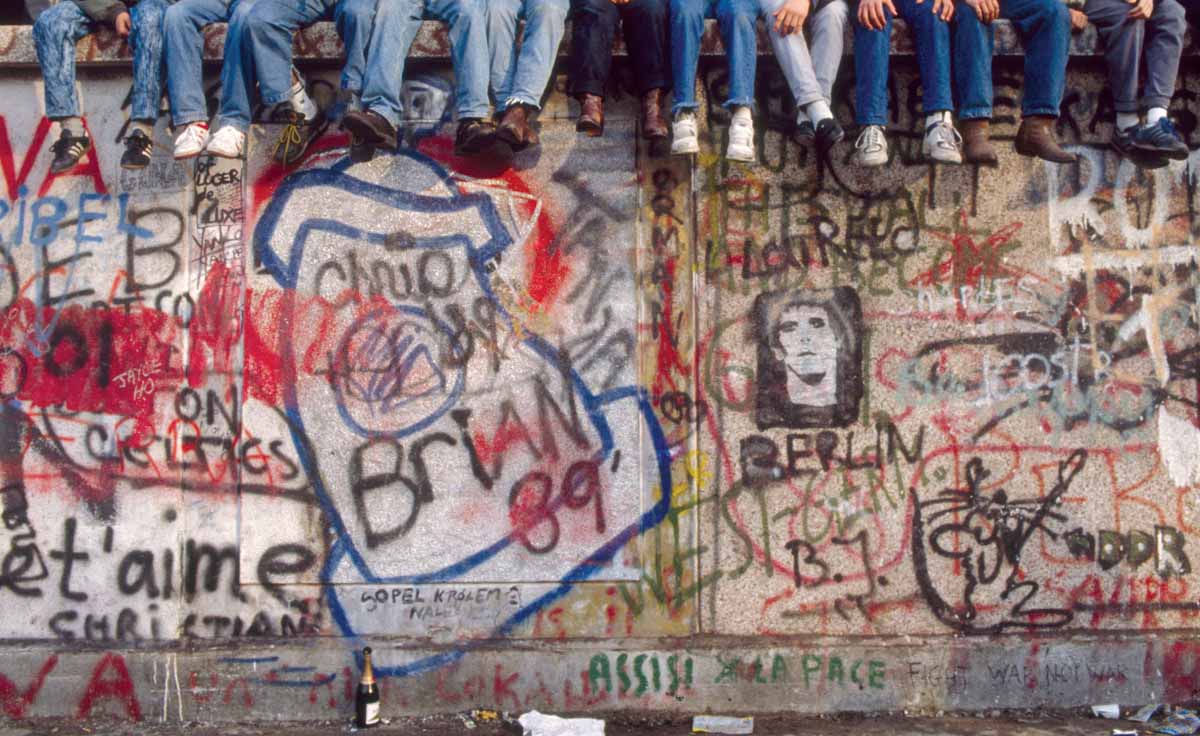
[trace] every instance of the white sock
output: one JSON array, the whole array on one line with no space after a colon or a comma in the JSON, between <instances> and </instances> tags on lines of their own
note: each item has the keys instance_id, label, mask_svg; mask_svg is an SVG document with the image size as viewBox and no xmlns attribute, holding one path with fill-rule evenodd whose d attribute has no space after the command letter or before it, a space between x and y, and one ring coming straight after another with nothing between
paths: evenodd
<instances>
[{"instance_id":1,"label":"white sock","mask_svg":"<svg viewBox=\"0 0 1200 736\"><path fill-rule=\"evenodd\" d=\"M1146 123L1149 125L1155 125L1160 120L1167 118L1168 111L1164 108L1160 107L1152 107L1147 110L1146 117Z\"/></svg>"},{"instance_id":2,"label":"white sock","mask_svg":"<svg viewBox=\"0 0 1200 736\"><path fill-rule=\"evenodd\" d=\"M695 111L690 109L683 109L677 112L674 119L677 121L680 121L695 118Z\"/></svg>"},{"instance_id":3,"label":"white sock","mask_svg":"<svg viewBox=\"0 0 1200 736\"><path fill-rule=\"evenodd\" d=\"M734 110L732 121L734 124L753 125L751 110L748 106L737 106Z\"/></svg>"},{"instance_id":4,"label":"white sock","mask_svg":"<svg viewBox=\"0 0 1200 736\"><path fill-rule=\"evenodd\" d=\"M72 137L85 137L86 133L83 126L82 118L77 116L61 118L59 121L61 129L69 132Z\"/></svg>"},{"instance_id":5,"label":"white sock","mask_svg":"<svg viewBox=\"0 0 1200 736\"><path fill-rule=\"evenodd\" d=\"M140 131L148 137L153 137L154 123L150 121L138 120L131 120L130 127L130 132L136 131Z\"/></svg>"},{"instance_id":6,"label":"white sock","mask_svg":"<svg viewBox=\"0 0 1200 736\"><path fill-rule=\"evenodd\" d=\"M1124 113L1118 112L1116 118L1116 125L1118 129L1122 131L1138 126L1140 122L1139 117L1136 113Z\"/></svg>"},{"instance_id":7,"label":"white sock","mask_svg":"<svg viewBox=\"0 0 1200 736\"><path fill-rule=\"evenodd\" d=\"M301 114L307 119L311 120L316 116L317 110L317 106L307 94L305 89L303 80L298 80L293 86L290 92L290 103L294 111Z\"/></svg>"},{"instance_id":8,"label":"white sock","mask_svg":"<svg viewBox=\"0 0 1200 736\"><path fill-rule=\"evenodd\" d=\"M806 106L806 110L809 117L814 123L833 117L831 107L823 100L818 100Z\"/></svg>"},{"instance_id":9,"label":"white sock","mask_svg":"<svg viewBox=\"0 0 1200 736\"><path fill-rule=\"evenodd\" d=\"M952 119L949 111L938 111L926 115L925 122L926 128L941 122L952 124Z\"/></svg>"}]
</instances>

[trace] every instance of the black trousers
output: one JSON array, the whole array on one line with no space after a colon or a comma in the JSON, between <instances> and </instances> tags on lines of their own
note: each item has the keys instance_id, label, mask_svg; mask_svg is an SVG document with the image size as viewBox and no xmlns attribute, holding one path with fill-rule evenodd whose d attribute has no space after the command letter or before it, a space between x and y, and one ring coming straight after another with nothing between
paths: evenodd
<instances>
[{"instance_id":1,"label":"black trousers","mask_svg":"<svg viewBox=\"0 0 1200 736\"><path fill-rule=\"evenodd\" d=\"M622 26L631 62L635 71L634 77L639 93L670 87L668 0L633 0L619 5L609 0L572 0L572 45L570 53L570 85L572 95L593 94L603 97L612 62L612 51L618 20Z\"/></svg>"}]
</instances>

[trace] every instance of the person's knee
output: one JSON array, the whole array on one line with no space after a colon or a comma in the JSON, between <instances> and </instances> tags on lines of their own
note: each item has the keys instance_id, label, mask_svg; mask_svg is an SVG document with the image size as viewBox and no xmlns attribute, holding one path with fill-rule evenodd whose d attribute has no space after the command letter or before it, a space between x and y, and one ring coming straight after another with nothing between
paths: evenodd
<instances>
[{"instance_id":1,"label":"person's knee","mask_svg":"<svg viewBox=\"0 0 1200 736\"><path fill-rule=\"evenodd\" d=\"M849 18L849 6L845 0L834 0L818 11L813 17L813 23L834 30L844 30Z\"/></svg>"},{"instance_id":2,"label":"person's knee","mask_svg":"<svg viewBox=\"0 0 1200 736\"><path fill-rule=\"evenodd\" d=\"M334 10L335 21L339 26L348 23L357 27L369 27L374 21L376 10L376 0L340 0Z\"/></svg>"},{"instance_id":3,"label":"person's knee","mask_svg":"<svg viewBox=\"0 0 1200 736\"><path fill-rule=\"evenodd\" d=\"M1155 19L1160 27L1172 34L1182 37L1186 31L1186 14L1182 5L1174 0L1159 0L1159 4L1154 13L1160 17Z\"/></svg>"},{"instance_id":4,"label":"person's knee","mask_svg":"<svg viewBox=\"0 0 1200 736\"><path fill-rule=\"evenodd\" d=\"M186 6L182 4L175 4L167 7L163 15L163 25L164 33L170 33L176 29L180 29L190 24L195 25L193 21L193 16L187 12Z\"/></svg>"},{"instance_id":5,"label":"person's knee","mask_svg":"<svg viewBox=\"0 0 1200 736\"><path fill-rule=\"evenodd\" d=\"M1068 8L1066 4L1060 0L1043 0L1037 8L1036 17L1041 23L1048 24L1053 27L1069 30L1070 22L1070 17Z\"/></svg>"},{"instance_id":6,"label":"person's knee","mask_svg":"<svg viewBox=\"0 0 1200 736\"><path fill-rule=\"evenodd\" d=\"M724 27L734 28L747 25L753 28L757 20L758 12L758 2L747 2L743 0L722 0L718 3L716 12L719 23Z\"/></svg>"},{"instance_id":7,"label":"person's knee","mask_svg":"<svg viewBox=\"0 0 1200 736\"><path fill-rule=\"evenodd\" d=\"M57 36L65 36L64 30L69 26L66 20L66 15L70 10L72 3L64 2L50 7L39 15L33 26L33 34L35 39L50 40Z\"/></svg>"},{"instance_id":8,"label":"person's knee","mask_svg":"<svg viewBox=\"0 0 1200 736\"><path fill-rule=\"evenodd\" d=\"M665 23L668 17L668 3L664 0L631 0L628 7L633 15L637 18L638 22L648 21L660 24ZM606 5L615 9L614 4L606 1Z\"/></svg>"},{"instance_id":9,"label":"person's knee","mask_svg":"<svg viewBox=\"0 0 1200 736\"><path fill-rule=\"evenodd\" d=\"M609 20L616 17L617 13L615 5L611 0L575 0L572 9L572 13L577 16L594 20Z\"/></svg>"},{"instance_id":10,"label":"person's knee","mask_svg":"<svg viewBox=\"0 0 1200 736\"><path fill-rule=\"evenodd\" d=\"M255 21L258 14L256 10L261 3L249 2L239 2L229 17L228 25L231 29L235 27L243 27Z\"/></svg>"},{"instance_id":11,"label":"person's knee","mask_svg":"<svg viewBox=\"0 0 1200 736\"><path fill-rule=\"evenodd\" d=\"M703 24L705 12L704 3L699 0L671 0L670 5L670 16L673 23L694 24L698 23Z\"/></svg>"},{"instance_id":12,"label":"person's knee","mask_svg":"<svg viewBox=\"0 0 1200 736\"><path fill-rule=\"evenodd\" d=\"M1049 21L1056 27L1061 28L1064 32L1069 34L1071 25L1070 11L1066 3L1062 2L1050 2L1051 14Z\"/></svg>"},{"instance_id":13,"label":"person's knee","mask_svg":"<svg viewBox=\"0 0 1200 736\"><path fill-rule=\"evenodd\" d=\"M272 1L254 3L243 14L241 4L230 21L230 27L236 25L256 43L265 41L274 37L282 31L293 31L297 29L286 27Z\"/></svg>"},{"instance_id":14,"label":"person's knee","mask_svg":"<svg viewBox=\"0 0 1200 736\"><path fill-rule=\"evenodd\" d=\"M920 31L925 32L935 29L939 24L947 25L946 21L942 20L935 12L935 3L927 1L915 6L912 11L904 19ZM959 10L965 13L974 13L968 6Z\"/></svg>"},{"instance_id":15,"label":"person's knee","mask_svg":"<svg viewBox=\"0 0 1200 736\"><path fill-rule=\"evenodd\" d=\"M500 23L506 25L515 25L520 15L521 7L519 0L489 0L485 3L486 7L486 16L490 24Z\"/></svg>"},{"instance_id":16,"label":"person's knee","mask_svg":"<svg viewBox=\"0 0 1200 736\"><path fill-rule=\"evenodd\" d=\"M442 20L450 26L460 27L465 24L471 25L476 24L485 24L487 17L488 9L486 0L460 0L449 4L444 10ZM419 7L421 2L416 3Z\"/></svg>"},{"instance_id":17,"label":"person's knee","mask_svg":"<svg viewBox=\"0 0 1200 736\"><path fill-rule=\"evenodd\" d=\"M525 4L526 24L564 24L570 9L569 2L565 0L528 0Z\"/></svg>"},{"instance_id":18,"label":"person's knee","mask_svg":"<svg viewBox=\"0 0 1200 736\"><path fill-rule=\"evenodd\" d=\"M162 27L166 12L169 7L164 0L143 0L132 7L131 11L131 18L135 27Z\"/></svg>"},{"instance_id":19,"label":"person's knee","mask_svg":"<svg viewBox=\"0 0 1200 736\"><path fill-rule=\"evenodd\" d=\"M957 34L967 33L976 34L974 33L982 34L986 32L985 26L973 9L963 4L958 7L950 22L951 26Z\"/></svg>"}]
</instances>

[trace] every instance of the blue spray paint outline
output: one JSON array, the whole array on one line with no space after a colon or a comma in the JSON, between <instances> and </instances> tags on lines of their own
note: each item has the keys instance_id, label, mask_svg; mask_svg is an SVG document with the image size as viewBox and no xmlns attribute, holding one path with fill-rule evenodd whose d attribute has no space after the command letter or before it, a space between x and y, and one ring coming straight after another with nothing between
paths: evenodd
<instances>
[{"instance_id":1,"label":"blue spray paint outline","mask_svg":"<svg viewBox=\"0 0 1200 736\"><path fill-rule=\"evenodd\" d=\"M334 391L338 398L338 412L344 423L359 436L370 438L385 437L399 439L423 430L436 421L458 402L465 387L465 368L459 370L457 380L447 393L445 400L434 410L417 422L390 431L372 430L363 427L355 418L350 415L342 400L342 391L337 385L335 376L330 376ZM453 338L454 332L449 325L423 309L404 304L390 304L393 310L426 320L446 335ZM355 321L352 329L369 317L375 317L384 311L380 308L372 311Z\"/></svg>"},{"instance_id":2,"label":"blue spray paint outline","mask_svg":"<svg viewBox=\"0 0 1200 736\"><path fill-rule=\"evenodd\" d=\"M510 326L515 322L493 291L486 275L488 262L505 251L513 242L501 220L494 202L486 193L462 193L448 172L434 160L408 149L394 155L429 169L450 192L448 196L422 195L367 182L345 173L350 161L342 161L331 168L297 172L284 179L261 214L251 242L259 261L282 287L294 294L308 234L319 230L384 245L387 235L364 231L323 218L308 219L297 229L286 264L271 248L272 237L293 193L324 185L339 188L382 204L428 214L476 210L490 237L485 244L477 248L468 237L451 235L416 239L413 248L445 249L462 246L480 289ZM527 331L523 343L569 380L600 439L597 461L609 457L615 443L603 410L608 404L634 398L647 429L658 471L659 499L634 522L620 531L565 574L557 586L520 608L493 630L488 638L502 637L606 567L631 539L657 526L669 514L671 485L670 446L644 389L635 385L611 389L598 395L590 390L576 371L564 363L550 342ZM346 556L367 584L417 584L449 581L494 557L514 541L511 535L439 571L409 576L380 577L370 571L329 495L307 441L307 432L297 404L295 357L289 343L291 332L280 331L276 347L281 363L283 401L293 443L322 510L334 530L335 540L319 573L332 619L345 637L360 641L329 580ZM485 640L473 639L450 651L430 655L401 666L376 666L376 673L384 677L403 677L433 670L458 660ZM295 309L290 299L284 302L289 313ZM361 654L354 655L361 669Z\"/></svg>"}]
</instances>

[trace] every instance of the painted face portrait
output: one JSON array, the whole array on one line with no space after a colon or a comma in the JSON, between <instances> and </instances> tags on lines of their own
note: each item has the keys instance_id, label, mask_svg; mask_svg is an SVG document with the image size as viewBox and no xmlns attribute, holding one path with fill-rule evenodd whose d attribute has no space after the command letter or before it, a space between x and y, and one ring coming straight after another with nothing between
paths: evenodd
<instances>
[{"instance_id":1,"label":"painted face portrait","mask_svg":"<svg viewBox=\"0 0 1200 736\"><path fill-rule=\"evenodd\" d=\"M773 352L776 358L785 365L788 397L793 404L828 406L836 404L836 383L837 355L840 345L826 309L809 305L799 304L785 307L775 328Z\"/></svg>"},{"instance_id":2,"label":"painted face portrait","mask_svg":"<svg viewBox=\"0 0 1200 736\"><path fill-rule=\"evenodd\" d=\"M857 295L852 289L843 287L831 291L791 290L762 293L756 300L754 309L755 337L758 343L757 404L756 419L760 429L778 426L794 428L844 426L857 418L859 401L862 395L861 362L861 308Z\"/></svg>"}]
</instances>

